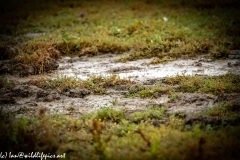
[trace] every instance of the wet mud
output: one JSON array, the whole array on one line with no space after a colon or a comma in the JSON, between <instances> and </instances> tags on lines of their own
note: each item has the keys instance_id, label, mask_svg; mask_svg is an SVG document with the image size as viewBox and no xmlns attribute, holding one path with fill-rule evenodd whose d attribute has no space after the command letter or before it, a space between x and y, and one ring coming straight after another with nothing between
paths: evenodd
<instances>
[{"instance_id":1,"label":"wet mud","mask_svg":"<svg viewBox=\"0 0 240 160\"><path fill-rule=\"evenodd\" d=\"M148 64L153 60L151 59L146 59L134 61L123 63L114 63L121 56L115 56L111 54L106 54L93 57L65 57L60 61L59 66L59 74L61 75L72 76L77 77L82 79L86 79L94 75L111 76L109 75L115 74L122 78L127 78L133 81L139 82L143 82L152 79L162 78L171 76L182 75L204 75L211 76L222 75L228 73L240 74L240 60L235 58L234 57L236 53L231 54L232 59L218 60L214 60L209 58L203 57L194 58L190 59L182 59L167 63L163 64L152 65Z\"/></svg>"},{"instance_id":2,"label":"wet mud","mask_svg":"<svg viewBox=\"0 0 240 160\"><path fill-rule=\"evenodd\" d=\"M4 88L0 89L1 98L0 99L0 106L3 111L10 112L19 116L36 113L42 108L46 109L47 113L54 114L56 113L69 115L78 116L84 113L94 111L103 107L110 107L114 109L118 109L122 108L130 113L137 111L142 111L146 110L150 107L167 107L167 114L178 114L180 113L187 117L187 123L192 123L198 120L195 116L191 118L194 115L199 115L209 108L222 101L231 101L238 106L240 105L239 99L240 94L235 93L215 96L210 94L191 93L179 93L179 97L171 101L170 94L165 94L151 98L138 98L126 97L126 87L121 88L121 86L108 89L104 95L95 95L89 90L78 87L67 92L59 93L54 90L44 90L27 82L38 79L49 78L55 78L59 76L72 76L83 79L87 79L92 76L97 75L106 76L117 75L121 78L127 78L139 84L148 84L151 82L171 76L182 75L208 75L206 76L222 75L228 73L240 74L240 61L238 56L238 52L234 52L234 54L229 56L229 58L224 60L213 60L206 57L200 57L189 59L182 59L163 64L151 65L148 63L153 59L146 59L121 63L116 63L115 60L121 57L120 55L106 54L93 57L81 56L83 57L62 57L62 58L57 65L59 65L58 69L53 72L42 75L32 75L24 77L19 77L15 75L5 74L1 76L11 81L15 81L16 86L12 88ZM209 120L209 118L204 117L199 119L205 119Z\"/></svg>"}]
</instances>

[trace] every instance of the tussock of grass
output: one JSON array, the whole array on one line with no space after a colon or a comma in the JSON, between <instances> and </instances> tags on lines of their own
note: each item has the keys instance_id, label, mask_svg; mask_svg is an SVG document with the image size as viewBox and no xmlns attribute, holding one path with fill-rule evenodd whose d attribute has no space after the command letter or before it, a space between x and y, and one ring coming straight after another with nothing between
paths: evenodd
<instances>
[{"instance_id":1,"label":"tussock of grass","mask_svg":"<svg viewBox=\"0 0 240 160\"><path fill-rule=\"evenodd\" d=\"M56 79L50 80L45 81L39 84L39 87L46 89L54 89L61 93L64 92L68 91L77 87L79 87L89 89L93 91L93 92L97 94L101 94L105 93L106 89L117 85L123 85L132 84L132 82L130 80L122 79L115 75L113 75L109 77L95 76L90 77L88 80L82 80L77 78L64 76L62 77L57 77Z\"/></svg>"},{"instance_id":2,"label":"tussock of grass","mask_svg":"<svg viewBox=\"0 0 240 160\"><path fill-rule=\"evenodd\" d=\"M50 65L51 61L54 61L60 58L60 56L61 56L59 51L55 49L55 48L50 42L49 44L41 42L39 43L32 42L25 45L22 45L18 55L14 58L15 62L18 63L22 64L23 66L27 66L29 65L33 67L35 75L36 74L41 74L47 71L54 69L54 67Z\"/></svg>"},{"instance_id":3,"label":"tussock of grass","mask_svg":"<svg viewBox=\"0 0 240 160\"><path fill-rule=\"evenodd\" d=\"M36 84L40 86L39 87L46 89L54 89L61 93L62 92L68 91L77 87L77 86L81 86L82 85L81 81L78 81L78 79L71 77L64 76L62 77L57 77L56 79L50 80L45 81L40 83L41 84Z\"/></svg>"},{"instance_id":4,"label":"tussock of grass","mask_svg":"<svg viewBox=\"0 0 240 160\"><path fill-rule=\"evenodd\" d=\"M171 90L171 88L169 87L164 87L159 85L153 86L134 85L129 88L127 96L129 97L133 97L150 98L156 97L155 98L160 96L164 94L168 94Z\"/></svg>"},{"instance_id":5,"label":"tussock of grass","mask_svg":"<svg viewBox=\"0 0 240 160\"><path fill-rule=\"evenodd\" d=\"M111 108L106 108L104 107L100 109L96 112L87 114L84 115L83 119L96 119L102 121L111 120L109 121L115 122L119 122L124 119L126 118L126 114L124 110L123 109L117 110L115 110Z\"/></svg>"},{"instance_id":6,"label":"tussock of grass","mask_svg":"<svg viewBox=\"0 0 240 160\"><path fill-rule=\"evenodd\" d=\"M231 119L229 120L234 119L240 119L239 114L239 113L235 111L240 109L237 107L239 106L235 106L233 103L229 102L220 102L220 103L212 107L205 111L205 114L211 116L220 118Z\"/></svg>"},{"instance_id":7,"label":"tussock of grass","mask_svg":"<svg viewBox=\"0 0 240 160\"><path fill-rule=\"evenodd\" d=\"M10 88L15 86L15 83L11 81L8 81L6 78L0 77L0 89L3 88Z\"/></svg>"},{"instance_id":8,"label":"tussock of grass","mask_svg":"<svg viewBox=\"0 0 240 160\"><path fill-rule=\"evenodd\" d=\"M162 118L166 117L165 113L166 109L165 107L159 107L161 108L153 107L149 107L147 111L139 112L135 112L131 115L130 116L129 120L132 122L136 123L140 123L141 121L145 121L153 119L161 120Z\"/></svg>"},{"instance_id":9,"label":"tussock of grass","mask_svg":"<svg viewBox=\"0 0 240 160\"><path fill-rule=\"evenodd\" d=\"M227 74L225 75L209 77L186 76L185 75L181 76L171 77L164 80L164 84L165 83L172 85L179 85L179 88L176 90L183 92L187 92L191 93L196 92L205 93L209 93L217 95L225 93L237 92L238 94L240 91L240 76L238 75L231 74Z\"/></svg>"}]
</instances>

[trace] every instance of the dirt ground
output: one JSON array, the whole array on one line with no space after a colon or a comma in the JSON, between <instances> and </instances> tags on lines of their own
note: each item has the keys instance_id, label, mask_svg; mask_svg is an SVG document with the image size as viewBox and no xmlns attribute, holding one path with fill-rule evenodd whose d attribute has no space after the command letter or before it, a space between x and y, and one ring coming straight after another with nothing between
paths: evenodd
<instances>
[{"instance_id":1,"label":"dirt ground","mask_svg":"<svg viewBox=\"0 0 240 160\"><path fill-rule=\"evenodd\" d=\"M44 90L28 83L31 81L46 78L54 79L59 76L72 76L83 79L87 79L91 76L96 75L109 76L114 74L120 77L129 79L137 84L154 85L156 81L170 76L185 75L209 76L220 75L230 73L240 74L240 67L239 52L233 50L228 59L222 60L213 60L205 56L195 58L181 59L163 64L153 65L148 64L152 59L146 59L121 63L114 63L121 56L110 54L103 54L93 57L63 57L52 66L53 71L40 75L20 76L14 73L19 72L18 68L14 68L1 76L13 81L18 85L10 89L1 89L0 94L2 95L0 99L1 107L4 111L15 113L17 117L27 114L32 114L42 108L46 108L49 113L55 113L66 114L76 116L80 114L93 111L103 107L111 107L115 109L123 108L128 112L143 111L152 106L164 106L168 107L167 113L183 114L186 117L198 116L207 109L222 101L231 101L240 105L240 94L227 94L218 96L209 94L197 93L180 93L176 99L170 101L170 95L165 94L161 95L157 95L151 98L146 98L126 97L126 90L128 86L120 86L116 88L112 88L107 90L106 94L100 95L95 95L89 90L80 88L76 88L61 94L54 90ZM8 68L6 61L1 61L1 69Z\"/></svg>"}]
</instances>

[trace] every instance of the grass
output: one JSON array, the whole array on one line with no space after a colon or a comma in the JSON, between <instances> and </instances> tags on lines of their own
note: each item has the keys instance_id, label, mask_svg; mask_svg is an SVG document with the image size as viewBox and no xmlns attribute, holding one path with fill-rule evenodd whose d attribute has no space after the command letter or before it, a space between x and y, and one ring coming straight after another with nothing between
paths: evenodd
<instances>
[{"instance_id":1,"label":"grass","mask_svg":"<svg viewBox=\"0 0 240 160\"><path fill-rule=\"evenodd\" d=\"M100 121L104 121L109 120L113 122L118 122L125 118L126 118L126 114L124 110L123 109L117 110L111 109L113 108L108 108L102 107L101 109L96 112L87 114L84 115L83 119L95 119Z\"/></svg>"},{"instance_id":2,"label":"grass","mask_svg":"<svg viewBox=\"0 0 240 160\"><path fill-rule=\"evenodd\" d=\"M25 65L25 66L29 65L33 67L34 71L34 74L40 74L44 73L48 70L52 70L55 68L53 67L48 67L52 60L53 61L58 60L61 56L59 51L55 49L55 48L51 43L41 42L40 42L36 44L32 42L31 44L30 42L26 44L19 49L19 52L17 56L15 56L14 61L15 59L15 63L19 63Z\"/></svg>"},{"instance_id":3,"label":"grass","mask_svg":"<svg viewBox=\"0 0 240 160\"><path fill-rule=\"evenodd\" d=\"M150 98L156 98L164 94L170 94L168 93L172 90L171 89L170 87L164 87L160 85L152 86L136 85L134 85L130 87L126 96L129 97L133 97Z\"/></svg>"},{"instance_id":4,"label":"grass","mask_svg":"<svg viewBox=\"0 0 240 160\"><path fill-rule=\"evenodd\" d=\"M169 94L170 96L169 102L173 101L179 97L179 92L192 93L204 93L217 95L221 95L225 93L239 93L240 91L240 76L234 74L228 73L228 74L217 76L211 76L213 77L205 76L199 77L199 76L177 75L177 76L165 78L165 79L157 83L161 82L161 86L160 84L150 85L152 86L144 85L131 85L128 90L128 93L125 95L128 97L152 98L157 98L164 94Z\"/></svg>"},{"instance_id":5,"label":"grass","mask_svg":"<svg viewBox=\"0 0 240 160\"><path fill-rule=\"evenodd\" d=\"M119 61L126 62L124 61L155 57L155 60L151 63L160 63L173 60L182 57L183 55L192 56L209 53L215 58L221 58L226 57L231 49L239 49L240 42L239 35L239 4L237 0L228 1L224 0L217 3L205 0L201 1L177 0L173 2L163 1L137 1L133 0L129 1L107 1L103 0L99 1L48 1L38 0L33 2L31 1L14 1L12 0L7 3L1 3L2 8L1 13L0 34L13 36L9 40L1 41L1 45L13 44L18 46L21 51L17 59L21 59L22 63L27 64L31 62L35 65L45 61L45 57L49 57L46 50L50 43L52 48L58 51L63 55L95 55L99 52L104 53L119 53L128 52L127 56L120 58ZM27 33L46 33L33 39L22 36ZM25 44L33 44L36 46L41 46L41 48L32 47ZM22 61L27 57L32 61ZM4 57L13 58L10 55ZM36 58L42 60L37 62ZM42 71L41 66L38 70ZM26 55L23 58L22 54Z\"/></svg>"},{"instance_id":6,"label":"grass","mask_svg":"<svg viewBox=\"0 0 240 160\"><path fill-rule=\"evenodd\" d=\"M161 120L165 118L163 117L166 117L165 113L166 109L165 107L158 107L160 108L155 107L151 107L146 110L148 111L140 112L135 112L131 115L130 116L130 121L136 123L140 123L141 121L145 122L144 121L155 119L155 120L159 120L158 123L161 123Z\"/></svg>"},{"instance_id":7,"label":"grass","mask_svg":"<svg viewBox=\"0 0 240 160\"><path fill-rule=\"evenodd\" d=\"M204 93L208 93L217 95L225 93L237 92L238 94L240 91L240 77L239 75L231 74L228 74L224 75L209 77L204 77L192 76L178 75L180 76L166 78L163 82L172 86L176 85L180 85L179 86L176 91L192 93L197 92Z\"/></svg>"},{"instance_id":8,"label":"grass","mask_svg":"<svg viewBox=\"0 0 240 160\"><path fill-rule=\"evenodd\" d=\"M234 103L228 102L222 102L212 107L205 111L205 114L213 117L221 118L225 118L230 120L239 119L239 113L237 111L239 110L238 106L233 104Z\"/></svg>"},{"instance_id":9,"label":"grass","mask_svg":"<svg viewBox=\"0 0 240 160\"><path fill-rule=\"evenodd\" d=\"M7 130L7 132L1 132L2 141L0 142L0 146L7 152L17 153L19 151L27 153L32 152L42 152L65 155L67 159L125 159L129 160L134 159L213 159L238 159L240 156L238 152L240 148L239 144L239 126L231 127L233 126L222 127L215 129L208 128L207 130L196 125L193 130L188 130L182 131L179 127L185 124L180 122L178 128L175 123L180 120L171 117L168 125L163 123L160 128L148 123L148 118L159 118L164 115L164 110L152 108L142 113L136 113L126 117L126 113L121 110L116 111L112 109L102 108L92 116L81 115L77 118L71 118L61 115L45 115L45 110L40 110L39 114L33 115L29 118L23 117L18 121L7 123L1 119L1 131ZM140 117L141 121L133 121ZM118 121L115 121L117 116Z\"/></svg>"},{"instance_id":10,"label":"grass","mask_svg":"<svg viewBox=\"0 0 240 160\"><path fill-rule=\"evenodd\" d=\"M8 81L6 78L0 77L0 89L5 88L11 88L15 86L15 83L11 81Z\"/></svg>"},{"instance_id":11,"label":"grass","mask_svg":"<svg viewBox=\"0 0 240 160\"><path fill-rule=\"evenodd\" d=\"M173 90L170 94L170 97L168 102L172 102L176 99L179 98L179 93L174 91Z\"/></svg>"},{"instance_id":12,"label":"grass","mask_svg":"<svg viewBox=\"0 0 240 160\"><path fill-rule=\"evenodd\" d=\"M94 94L105 94L107 89L116 87L119 85L124 85L128 86L127 91L126 97L154 98L158 98L164 94L169 94L170 98L169 102L173 101L179 97L179 92L192 93L205 93L209 94L220 95L226 93L240 93L240 76L230 73L225 75L215 76L210 77L206 76L198 77L200 76L194 76L180 75L173 77L169 77L163 80L158 82L154 85L148 85L136 84L131 81L126 79L122 79L116 75L113 75L109 77L97 76L93 76L86 80L82 80L75 77L60 76L54 79L50 80L42 80L36 82L32 81L30 83L44 89L48 89L55 90L61 93L67 92L77 87L83 88L91 90ZM113 101L112 104L116 105L117 101ZM6 81L3 82L6 83Z\"/></svg>"},{"instance_id":13,"label":"grass","mask_svg":"<svg viewBox=\"0 0 240 160\"><path fill-rule=\"evenodd\" d=\"M56 79L44 81L39 84L36 84L40 87L46 89L52 89L56 90L61 93L68 91L77 87L79 87L91 90L95 93L97 94L101 94L105 93L107 88L113 87L119 85L123 85L134 84L130 80L122 79L115 75L113 75L109 77L97 76L93 76L91 77L87 80L82 80L77 78L64 76L62 77L57 77Z\"/></svg>"}]
</instances>

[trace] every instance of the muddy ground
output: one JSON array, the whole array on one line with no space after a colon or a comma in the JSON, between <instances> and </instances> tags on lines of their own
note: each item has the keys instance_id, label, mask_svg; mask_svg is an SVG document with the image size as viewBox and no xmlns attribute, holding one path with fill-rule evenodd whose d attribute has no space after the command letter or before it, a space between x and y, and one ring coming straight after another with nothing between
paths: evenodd
<instances>
[{"instance_id":1,"label":"muddy ground","mask_svg":"<svg viewBox=\"0 0 240 160\"><path fill-rule=\"evenodd\" d=\"M72 76L83 79L87 79L91 76L96 75L109 76L115 74L123 78L127 78L133 81L137 84L150 85L154 85L160 80L169 76L182 75L195 75L200 76L205 75L209 76L220 75L228 73L240 74L240 51L232 51L228 59L222 60L213 60L207 56L203 56L195 58L182 59L163 64L151 65L148 63L153 59L146 59L122 63L116 63L115 60L121 57L120 55L108 54L100 54L94 57L63 57L57 62L52 62L55 70L41 75L34 75L24 76L17 74L23 68L8 68L11 63L4 61L0 62L1 70L5 69L9 72L2 72L1 76L15 82L16 86L12 88L4 88L0 90L1 98L0 97L1 109L6 112L12 113L17 117L24 115L37 113L39 109L43 108L47 109L47 113L57 113L75 116L79 116L84 113L94 111L103 107L111 107L115 109L123 109L130 113L137 111L143 111L152 106L159 107L166 106L168 114L180 114L186 117L186 123L192 123L200 120L209 123L220 123L224 120L219 120L208 117L201 114L207 109L222 101L231 101L240 107L240 94L234 93L215 96L217 95L194 93L180 93L177 99L170 100L170 95L166 94L162 95L157 95L151 98L136 98L126 97L127 90L126 86L121 86L113 88L107 90L106 94L102 95L95 95L89 90L80 88L76 88L61 94L54 90L44 90L29 83L30 81L45 78L55 78L61 76Z\"/></svg>"}]
</instances>

